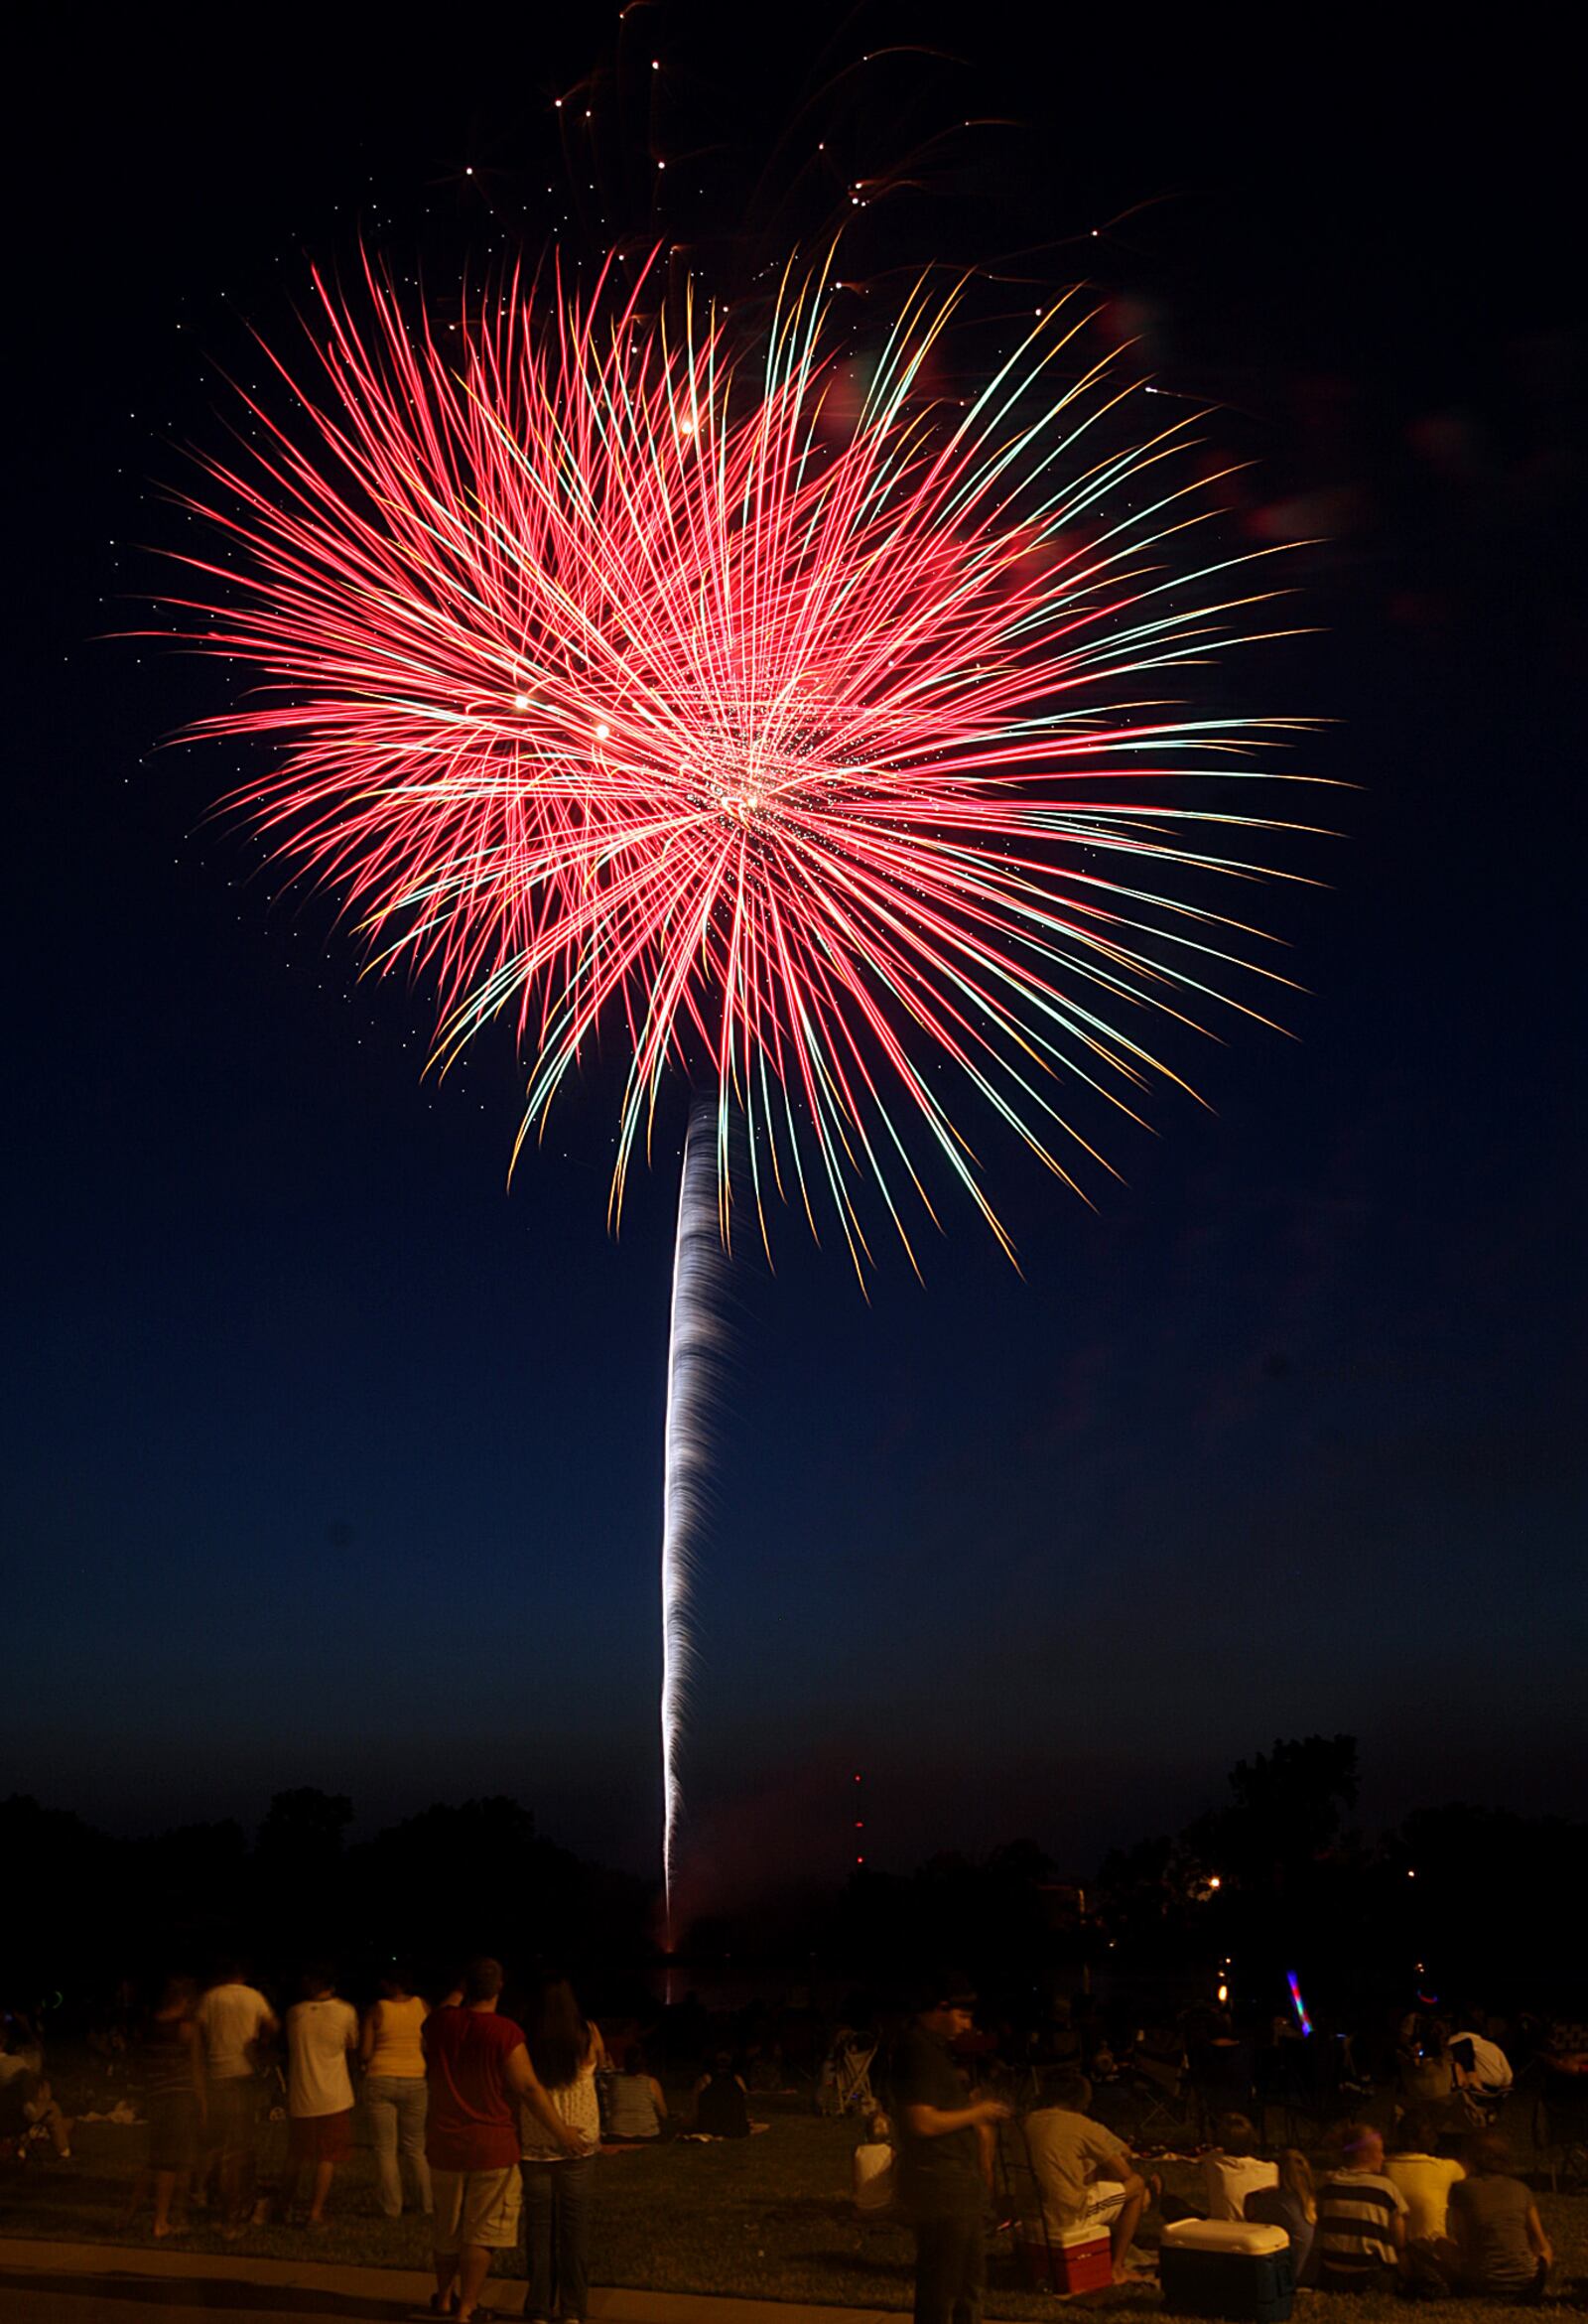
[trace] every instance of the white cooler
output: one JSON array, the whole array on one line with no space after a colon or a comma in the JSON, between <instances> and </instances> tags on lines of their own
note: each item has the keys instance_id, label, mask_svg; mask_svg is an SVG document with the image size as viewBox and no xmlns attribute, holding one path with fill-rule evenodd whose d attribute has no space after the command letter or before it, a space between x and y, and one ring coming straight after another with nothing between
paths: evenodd
<instances>
[{"instance_id":1,"label":"white cooler","mask_svg":"<svg viewBox=\"0 0 1588 2324\"><path fill-rule=\"evenodd\" d=\"M1158 2265L1165 2309L1180 2314L1236 2320L1234 2324L1282 2324L1290 2316L1294 2283L1288 2237L1282 2228L1238 2222L1184 2219L1163 2228Z\"/></svg>"}]
</instances>

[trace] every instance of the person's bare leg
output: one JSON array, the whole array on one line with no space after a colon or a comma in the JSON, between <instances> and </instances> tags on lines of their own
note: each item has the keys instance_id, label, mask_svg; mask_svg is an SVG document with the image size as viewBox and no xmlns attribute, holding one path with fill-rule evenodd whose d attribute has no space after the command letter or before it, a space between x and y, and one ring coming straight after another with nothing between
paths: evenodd
<instances>
[{"instance_id":1,"label":"person's bare leg","mask_svg":"<svg viewBox=\"0 0 1588 2324\"><path fill-rule=\"evenodd\" d=\"M178 2177L176 2170L161 2169L154 2173L155 2205L154 2209L153 2232L156 2238L163 2238L170 2233L170 2211Z\"/></svg>"},{"instance_id":2,"label":"person's bare leg","mask_svg":"<svg viewBox=\"0 0 1588 2324\"><path fill-rule=\"evenodd\" d=\"M459 2255L455 2253L445 2253L435 2252L434 2261L437 2284L436 2305L447 2312L451 2312L450 2304L459 2266Z\"/></svg>"},{"instance_id":3,"label":"person's bare leg","mask_svg":"<svg viewBox=\"0 0 1588 2324\"><path fill-rule=\"evenodd\" d=\"M323 2218L326 2202L332 2182L335 2166L334 2161L321 2161L316 2165L308 2224L314 2228L324 2224Z\"/></svg>"},{"instance_id":4,"label":"person's bare leg","mask_svg":"<svg viewBox=\"0 0 1588 2324\"><path fill-rule=\"evenodd\" d=\"M157 2192L157 2221L159 2216L158 2190L159 2178L144 2169L140 2173L126 2207L119 2217L117 2223L118 2229L124 2231L129 2230L140 2214L146 2197L153 2182Z\"/></svg>"},{"instance_id":5,"label":"person's bare leg","mask_svg":"<svg viewBox=\"0 0 1588 2324\"><path fill-rule=\"evenodd\" d=\"M478 2245L463 2244L459 2253L458 2303L456 2313L460 2324L466 2324L479 2298L489 2271L491 2253L489 2249Z\"/></svg>"},{"instance_id":6,"label":"person's bare leg","mask_svg":"<svg viewBox=\"0 0 1588 2324\"><path fill-rule=\"evenodd\" d=\"M1126 2281L1127 2271L1125 2264L1145 2201L1146 2189L1139 2177L1133 2177L1126 2184L1126 2198L1110 2231L1112 2271L1115 2282Z\"/></svg>"}]
</instances>

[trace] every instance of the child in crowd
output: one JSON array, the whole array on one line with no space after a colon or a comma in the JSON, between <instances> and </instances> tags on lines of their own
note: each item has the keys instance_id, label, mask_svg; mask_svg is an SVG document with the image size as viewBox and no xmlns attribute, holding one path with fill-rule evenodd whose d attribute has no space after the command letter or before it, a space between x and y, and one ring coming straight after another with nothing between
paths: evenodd
<instances>
[{"instance_id":1,"label":"child in crowd","mask_svg":"<svg viewBox=\"0 0 1588 2324\"><path fill-rule=\"evenodd\" d=\"M1300 2284L1310 2261L1317 2216L1317 2205L1312 2172L1304 2154L1294 2147L1283 2148L1278 2158L1276 2184L1252 2190L1245 2198L1242 2217L1250 2223L1281 2227L1289 2239L1293 2280Z\"/></svg>"}]
</instances>

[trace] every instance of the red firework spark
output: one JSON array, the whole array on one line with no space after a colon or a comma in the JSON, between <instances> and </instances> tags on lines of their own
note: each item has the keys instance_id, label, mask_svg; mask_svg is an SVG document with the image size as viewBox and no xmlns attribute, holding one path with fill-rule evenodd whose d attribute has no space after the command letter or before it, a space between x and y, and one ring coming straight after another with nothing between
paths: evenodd
<instances>
[{"instance_id":1,"label":"red firework spark","mask_svg":"<svg viewBox=\"0 0 1588 2324\"><path fill-rule=\"evenodd\" d=\"M1086 316L1061 305L966 404L930 393L926 365L954 305L914 294L842 419L826 275L788 283L752 365L723 316L614 294L610 269L586 299L551 279L508 285L443 341L404 322L393 290L367 270L365 316L323 283L312 385L275 366L300 406L290 426L250 399L263 449L205 467L219 493L192 504L226 530L235 562L187 560L222 589L183 605L202 615L201 644L258 669L264 689L205 728L275 743L278 770L237 798L285 857L345 896L381 965L403 962L438 988L440 1057L506 1014L529 1060L526 1131L597 1032L621 1030L629 1056L613 1201L670 1060L716 1078L724 1232L731 1209L728 1123L741 1114L761 1233L765 1187L827 1183L857 1264L867 1254L858 1192L874 1183L905 1240L905 1191L933 1210L917 1156L934 1151L1004 1240L941 1084L967 1084L1060 1175L1087 1142L1067 1118L1067 1086L1084 1085L1129 1113L1161 1062L1143 1043L1144 1003L1193 1023L1247 926L1159 884L1167 872L1251 876L1224 834L1268 821L1191 803L1190 776L1247 774L1263 722L1212 722L1153 690L1237 637L1258 598L1231 577L1247 556L1185 554L1211 510L1182 418L1120 450L1116 414L1140 385L1076 355Z\"/></svg>"}]
</instances>

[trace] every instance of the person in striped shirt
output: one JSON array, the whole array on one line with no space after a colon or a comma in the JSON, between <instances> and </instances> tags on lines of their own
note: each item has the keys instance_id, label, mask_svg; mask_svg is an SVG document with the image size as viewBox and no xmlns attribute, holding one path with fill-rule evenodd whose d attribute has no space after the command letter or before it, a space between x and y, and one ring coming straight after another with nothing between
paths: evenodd
<instances>
[{"instance_id":1,"label":"person in striped shirt","mask_svg":"<svg viewBox=\"0 0 1588 2324\"><path fill-rule=\"evenodd\" d=\"M1351 2124L1340 2136L1340 2164L1318 2189L1313 2255L1318 2289L1355 2292L1390 2288L1393 2283L1406 2237L1407 2199L1385 2173L1383 2140L1379 2131L1366 2124Z\"/></svg>"}]
</instances>

